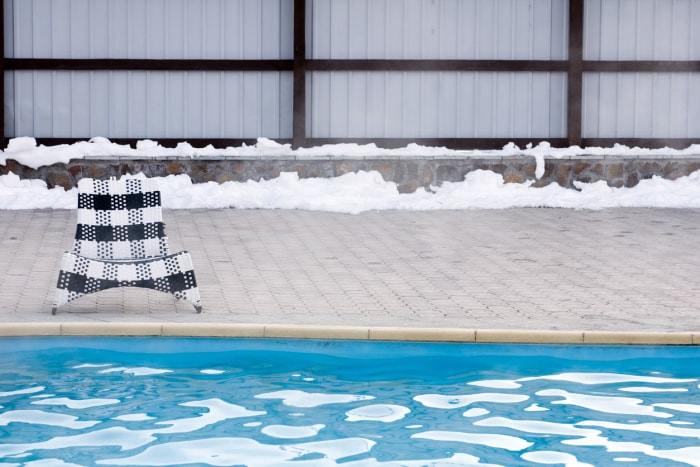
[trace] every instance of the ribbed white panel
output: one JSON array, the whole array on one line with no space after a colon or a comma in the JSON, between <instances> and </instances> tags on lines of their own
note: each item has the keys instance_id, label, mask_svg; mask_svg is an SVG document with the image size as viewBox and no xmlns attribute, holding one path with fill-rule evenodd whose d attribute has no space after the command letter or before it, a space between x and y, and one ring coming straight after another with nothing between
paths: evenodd
<instances>
[{"instance_id":1,"label":"ribbed white panel","mask_svg":"<svg viewBox=\"0 0 700 467\"><path fill-rule=\"evenodd\" d=\"M293 27L293 3L288 0L4 0L6 24L5 53L7 57L36 58L120 58L145 59L288 59L293 57L293 44L291 40Z\"/></svg>"},{"instance_id":2,"label":"ribbed white panel","mask_svg":"<svg viewBox=\"0 0 700 467\"><path fill-rule=\"evenodd\" d=\"M311 0L312 4L312 44L307 49L310 58L321 59L538 59L565 59L567 54L568 14L568 2L560 0Z\"/></svg>"},{"instance_id":3,"label":"ribbed white panel","mask_svg":"<svg viewBox=\"0 0 700 467\"><path fill-rule=\"evenodd\" d=\"M700 73L586 73L583 82L583 127L582 132L584 137L642 137L665 138L690 138L700 136Z\"/></svg>"},{"instance_id":4,"label":"ribbed white panel","mask_svg":"<svg viewBox=\"0 0 700 467\"><path fill-rule=\"evenodd\" d=\"M566 77L564 73L419 72L315 72L312 76L308 94L312 137L417 137L563 137L566 131Z\"/></svg>"},{"instance_id":5,"label":"ribbed white panel","mask_svg":"<svg viewBox=\"0 0 700 467\"><path fill-rule=\"evenodd\" d=\"M696 0L585 0L584 5L584 59L590 60L700 60L700 2Z\"/></svg>"},{"instance_id":6,"label":"ribbed white panel","mask_svg":"<svg viewBox=\"0 0 700 467\"><path fill-rule=\"evenodd\" d=\"M252 138L262 136L273 138L289 138L292 132L292 73L262 72L80 72L16 71L6 73L6 135L43 137L82 137L100 136L134 138Z\"/></svg>"}]
</instances>

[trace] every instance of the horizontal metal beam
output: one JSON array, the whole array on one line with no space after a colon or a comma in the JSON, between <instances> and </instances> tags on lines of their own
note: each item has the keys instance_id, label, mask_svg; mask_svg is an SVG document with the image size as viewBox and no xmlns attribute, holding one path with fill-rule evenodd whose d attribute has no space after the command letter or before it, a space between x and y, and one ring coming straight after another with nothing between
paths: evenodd
<instances>
[{"instance_id":1,"label":"horizontal metal beam","mask_svg":"<svg viewBox=\"0 0 700 467\"><path fill-rule=\"evenodd\" d=\"M568 61L522 60L397 60L327 60L311 59L306 62L307 70L316 71L492 71L496 72L501 71L530 71L534 72L541 71L566 71Z\"/></svg>"},{"instance_id":2,"label":"horizontal metal beam","mask_svg":"<svg viewBox=\"0 0 700 467\"><path fill-rule=\"evenodd\" d=\"M700 72L700 61L582 61L582 67L584 72Z\"/></svg>"},{"instance_id":3,"label":"horizontal metal beam","mask_svg":"<svg viewBox=\"0 0 700 467\"><path fill-rule=\"evenodd\" d=\"M624 145L629 147L652 148L662 148L666 147L674 149L684 149L694 144L700 144L700 139L686 138L650 138L628 137L616 137L614 138L582 138L581 146L586 147L612 147L616 144Z\"/></svg>"},{"instance_id":4,"label":"horizontal metal beam","mask_svg":"<svg viewBox=\"0 0 700 467\"><path fill-rule=\"evenodd\" d=\"M293 60L186 60L178 59L174 60L136 59L57 59L35 58L4 58L4 66L6 70L57 70L80 71L101 71L105 70L124 71L292 71L294 64Z\"/></svg>"},{"instance_id":5,"label":"horizontal metal beam","mask_svg":"<svg viewBox=\"0 0 700 467\"><path fill-rule=\"evenodd\" d=\"M329 144L375 144L379 147L388 149L405 147L412 143L428 147L443 147L451 149L501 149L509 143L513 143L524 149L528 144L537 144L542 141L547 141L555 147L567 147L567 139L542 137L528 138L509 138L504 138L306 138L304 144L308 147ZM257 140L253 138L170 138L145 137L141 138L110 138L110 142L135 147L138 140L151 139L156 140L161 146L175 148L179 142L186 141L194 147L204 147L208 145L218 148L239 147L244 144L250 146L256 144ZM88 139L86 138L65 138L39 137L35 139L38 144L48 145L71 144ZM293 142L292 138L276 138L275 141L281 144L289 144ZM14 136L6 136L11 139Z\"/></svg>"},{"instance_id":6,"label":"horizontal metal beam","mask_svg":"<svg viewBox=\"0 0 700 467\"><path fill-rule=\"evenodd\" d=\"M138 141L147 139L156 140L161 147L170 148L175 148L179 143L184 142L191 144L194 148L210 145L217 148L239 147L244 144L249 146L256 145L257 138L165 138L143 137L141 138L109 138L109 141L121 145L127 145L135 148ZM35 137L36 141L38 145L54 146L55 145L69 145L77 142L89 140L89 138L40 137ZM291 139L275 139L275 141L281 144L291 143ZM8 140L15 136L6 136Z\"/></svg>"},{"instance_id":7,"label":"horizontal metal beam","mask_svg":"<svg viewBox=\"0 0 700 467\"><path fill-rule=\"evenodd\" d=\"M59 59L37 58L5 58L3 62L5 70L56 70L79 71L115 70L124 71L294 71L294 60L212 60L178 59L169 60L159 59ZM568 70L569 61L559 60L546 61L542 60L327 60L309 59L305 61L307 71L482 71L505 72L564 72ZM700 72L700 61L582 61L582 72Z\"/></svg>"},{"instance_id":8,"label":"horizontal metal beam","mask_svg":"<svg viewBox=\"0 0 700 467\"><path fill-rule=\"evenodd\" d=\"M537 145L540 141L547 141L554 147L565 147L569 146L567 138L551 138L543 136L528 138L377 138L306 138L306 143L309 147L330 144L352 143L360 145L369 144L375 144L381 148L402 148L412 144L416 144L428 147L442 147L467 150L474 149L500 149L511 142L523 149L529 144ZM613 147L616 143L631 147L684 149L691 145L700 143L697 139L687 138L641 138L627 137L605 138L589 138L584 137L581 141L581 147ZM216 148L239 147L244 144L250 146L255 145L257 140L253 138L151 138L158 141L161 146L175 148L179 142L186 141L196 148L211 145ZM37 144L49 145L72 144L89 138L65 138L37 137ZM137 142L148 138L111 138L110 142L135 147ZM281 144L289 144L293 142L292 138L276 138L275 141ZM10 139L14 137L10 135L5 138Z\"/></svg>"}]
</instances>

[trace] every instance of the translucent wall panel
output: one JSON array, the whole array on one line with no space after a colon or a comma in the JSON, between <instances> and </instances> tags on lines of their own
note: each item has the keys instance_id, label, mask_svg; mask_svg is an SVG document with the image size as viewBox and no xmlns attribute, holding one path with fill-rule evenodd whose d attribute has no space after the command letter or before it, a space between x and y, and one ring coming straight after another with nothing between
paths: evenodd
<instances>
[{"instance_id":1,"label":"translucent wall panel","mask_svg":"<svg viewBox=\"0 0 700 467\"><path fill-rule=\"evenodd\" d=\"M669 138L691 138L700 136L700 73L586 73L583 79L583 137L636 137Z\"/></svg>"},{"instance_id":2,"label":"translucent wall panel","mask_svg":"<svg viewBox=\"0 0 700 467\"><path fill-rule=\"evenodd\" d=\"M259 72L88 72L16 71L6 73L5 134L17 136L89 138L95 136L134 138L251 138L263 136L273 138L289 138L292 133L292 73Z\"/></svg>"},{"instance_id":3,"label":"translucent wall panel","mask_svg":"<svg viewBox=\"0 0 700 467\"><path fill-rule=\"evenodd\" d=\"M563 137L566 130L566 78L564 73L427 72L314 72L310 81L309 101L311 137L415 137Z\"/></svg>"},{"instance_id":4,"label":"translucent wall panel","mask_svg":"<svg viewBox=\"0 0 700 467\"><path fill-rule=\"evenodd\" d=\"M559 0L310 0L312 4L311 35L307 49L310 58L324 59L565 59L567 54L568 16L568 2Z\"/></svg>"},{"instance_id":5,"label":"translucent wall panel","mask_svg":"<svg viewBox=\"0 0 700 467\"><path fill-rule=\"evenodd\" d=\"M292 58L293 2L286 0L4 0L5 10L5 56L28 58L120 58L143 59L269 59Z\"/></svg>"},{"instance_id":6,"label":"translucent wall panel","mask_svg":"<svg viewBox=\"0 0 700 467\"><path fill-rule=\"evenodd\" d=\"M589 60L700 60L700 2L696 0L585 0L584 5L584 59Z\"/></svg>"}]
</instances>

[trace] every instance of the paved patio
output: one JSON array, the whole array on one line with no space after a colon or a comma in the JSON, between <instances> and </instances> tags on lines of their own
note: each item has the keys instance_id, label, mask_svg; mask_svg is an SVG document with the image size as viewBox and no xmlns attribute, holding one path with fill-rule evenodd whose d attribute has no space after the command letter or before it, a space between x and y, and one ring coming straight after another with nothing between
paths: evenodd
<instances>
[{"instance_id":1,"label":"paved patio","mask_svg":"<svg viewBox=\"0 0 700 467\"><path fill-rule=\"evenodd\" d=\"M106 291L73 302L51 317L50 310L61 253L70 247L75 227L74 210L0 211L0 323L210 323L470 329L700 333L700 210L646 209L613 209L601 211L526 209L413 212L403 211L370 212L358 215L284 210L228 210L167 210L163 212L172 250L187 249L192 254L205 312L197 316L190 304L157 292L132 288Z\"/></svg>"}]
</instances>

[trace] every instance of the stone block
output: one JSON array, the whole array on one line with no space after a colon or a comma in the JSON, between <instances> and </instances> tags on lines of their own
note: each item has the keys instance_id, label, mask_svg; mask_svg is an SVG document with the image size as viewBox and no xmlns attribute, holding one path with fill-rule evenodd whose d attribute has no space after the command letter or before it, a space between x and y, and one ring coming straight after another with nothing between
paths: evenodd
<instances>
[{"instance_id":1,"label":"stone block","mask_svg":"<svg viewBox=\"0 0 700 467\"><path fill-rule=\"evenodd\" d=\"M414 181L410 181L406 182L402 182L397 184L397 188L400 194L414 193L419 187L418 183Z\"/></svg>"},{"instance_id":2,"label":"stone block","mask_svg":"<svg viewBox=\"0 0 700 467\"><path fill-rule=\"evenodd\" d=\"M107 169L104 165L96 164L90 164L87 172L88 178L101 179L107 177Z\"/></svg>"},{"instance_id":3,"label":"stone block","mask_svg":"<svg viewBox=\"0 0 700 467\"><path fill-rule=\"evenodd\" d=\"M46 182L49 188L59 187L63 187L65 190L69 190L73 187L73 183L69 172L61 171L62 172L54 171L48 174Z\"/></svg>"},{"instance_id":4,"label":"stone block","mask_svg":"<svg viewBox=\"0 0 700 467\"><path fill-rule=\"evenodd\" d=\"M351 173L355 172L355 164L349 161L335 162L335 169L336 177L347 173Z\"/></svg>"},{"instance_id":5,"label":"stone block","mask_svg":"<svg viewBox=\"0 0 700 467\"><path fill-rule=\"evenodd\" d=\"M554 181L560 185L567 188L572 186L570 179L570 166L565 164L557 164L553 171L553 175Z\"/></svg>"},{"instance_id":6,"label":"stone block","mask_svg":"<svg viewBox=\"0 0 700 467\"><path fill-rule=\"evenodd\" d=\"M241 174L245 172L246 166L247 164L243 161L233 161L230 166L231 166L231 170L232 172L240 175Z\"/></svg>"},{"instance_id":7,"label":"stone block","mask_svg":"<svg viewBox=\"0 0 700 467\"><path fill-rule=\"evenodd\" d=\"M170 163L169 163L167 167L167 174L170 175L178 175L184 173L185 171L184 165L180 162L175 161Z\"/></svg>"},{"instance_id":8,"label":"stone block","mask_svg":"<svg viewBox=\"0 0 700 467\"><path fill-rule=\"evenodd\" d=\"M573 173L577 176L578 176L585 172L589 170L591 166L591 164L587 162L574 162L573 171Z\"/></svg>"},{"instance_id":9,"label":"stone block","mask_svg":"<svg viewBox=\"0 0 700 467\"><path fill-rule=\"evenodd\" d=\"M379 172L385 180L393 180L394 176L393 166L390 162L386 161L379 161L370 164L370 170Z\"/></svg>"},{"instance_id":10,"label":"stone block","mask_svg":"<svg viewBox=\"0 0 700 467\"><path fill-rule=\"evenodd\" d=\"M435 170L436 176L437 181L447 181L454 182L463 180L463 176L454 164L442 163L437 166Z\"/></svg>"},{"instance_id":11,"label":"stone block","mask_svg":"<svg viewBox=\"0 0 700 467\"><path fill-rule=\"evenodd\" d=\"M611 180L621 179L623 177L624 169L624 165L621 163L612 163L607 166L605 174L606 175L606 179Z\"/></svg>"},{"instance_id":12,"label":"stone block","mask_svg":"<svg viewBox=\"0 0 700 467\"><path fill-rule=\"evenodd\" d=\"M496 173L503 175L507 172L508 168L509 168L507 164L501 163L496 163L491 165L491 170ZM534 171L533 174L534 176Z\"/></svg>"},{"instance_id":13,"label":"stone block","mask_svg":"<svg viewBox=\"0 0 700 467\"><path fill-rule=\"evenodd\" d=\"M535 173L537 170L537 166L538 165L533 162L532 162L525 164L522 169L522 171L526 178L530 179L535 178ZM545 171L547 167L545 165Z\"/></svg>"},{"instance_id":14,"label":"stone block","mask_svg":"<svg viewBox=\"0 0 700 467\"><path fill-rule=\"evenodd\" d=\"M520 184L524 182L525 180L523 176L521 174L517 173L511 173L504 177L504 183L515 183Z\"/></svg>"},{"instance_id":15,"label":"stone block","mask_svg":"<svg viewBox=\"0 0 700 467\"><path fill-rule=\"evenodd\" d=\"M639 174L636 172L632 172L627 175L624 185L626 187L632 187L636 186L639 182ZM617 185L612 185L618 187L620 187ZM616 182L612 182L610 183L614 183Z\"/></svg>"}]
</instances>

